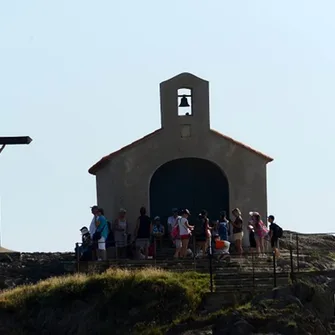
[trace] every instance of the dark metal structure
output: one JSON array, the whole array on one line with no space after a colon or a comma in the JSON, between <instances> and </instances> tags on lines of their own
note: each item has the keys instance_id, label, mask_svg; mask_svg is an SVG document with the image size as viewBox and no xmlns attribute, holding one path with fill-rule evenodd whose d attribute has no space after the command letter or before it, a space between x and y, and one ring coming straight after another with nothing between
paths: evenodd
<instances>
[{"instance_id":1,"label":"dark metal structure","mask_svg":"<svg viewBox=\"0 0 335 335\"><path fill-rule=\"evenodd\" d=\"M197 218L198 213L203 209L207 209L210 220L218 219L220 211L225 210L229 214L229 187L227 178L219 167L213 163L207 160L198 158L180 158L182 159L173 160L163 165L157 169L152 178L150 184L150 213L153 217L157 215L161 217L165 222L170 213L172 208L188 208L191 213L190 222Z\"/></svg>"},{"instance_id":2,"label":"dark metal structure","mask_svg":"<svg viewBox=\"0 0 335 335\"><path fill-rule=\"evenodd\" d=\"M6 145L27 145L31 143L32 141L32 139L28 136L12 136L10 137L0 137L0 145L1 145L0 149L0 153L2 152Z\"/></svg>"}]
</instances>

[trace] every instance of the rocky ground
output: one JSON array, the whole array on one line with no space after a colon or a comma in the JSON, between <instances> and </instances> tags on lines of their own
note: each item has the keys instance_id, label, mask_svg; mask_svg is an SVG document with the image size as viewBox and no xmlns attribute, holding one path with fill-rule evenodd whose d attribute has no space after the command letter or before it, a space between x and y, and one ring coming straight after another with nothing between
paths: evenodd
<instances>
[{"instance_id":1,"label":"rocky ground","mask_svg":"<svg viewBox=\"0 0 335 335\"><path fill-rule=\"evenodd\" d=\"M236 307L231 310L218 312L209 317L205 317L195 320L189 320L174 327L170 328L167 334L174 335L178 334L185 335L247 335L251 334L258 335L266 334L287 335L299 334L324 335L335 334L334 311L331 295L335 288L335 283L334 279L324 278L322 283L317 284L307 281L300 281L290 286L284 287L256 296L248 303L239 307Z\"/></svg>"},{"instance_id":2,"label":"rocky ground","mask_svg":"<svg viewBox=\"0 0 335 335\"><path fill-rule=\"evenodd\" d=\"M301 272L313 274L305 277L298 276L298 282L289 287L282 287L264 294L258 295L242 307L237 307L227 312L219 308L214 311L209 311L206 306L195 319L180 322L168 330L167 334L199 335L240 334L309 334L314 335L333 334L332 326L335 330L333 295L335 291L335 280L328 275L318 273L314 275L314 271L319 271L335 269L335 237L331 235L317 234L298 234L299 257L297 257L297 246L296 233L286 231L281 241L281 249L285 257L278 261L279 271L289 271L290 267L289 250L293 250L295 270L299 266ZM22 253L13 255L0 254L0 290L14 287L22 284L35 283L43 279L68 273L68 269L63 264L72 264L75 259L74 253ZM242 260L239 265L246 271L251 269L250 256ZM215 293L220 301L220 293Z\"/></svg>"},{"instance_id":3,"label":"rocky ground","mask_svg":"<svg viewBox=\"0 0 335 335\"><path fill-rule=\"evenodd\" d=\"M20 253L22 254L9 255L9 256L2 254L0 258L0 290L2 289L11 288L19 285L38 282L40 280L54 276L58 276L66 273L63 262L69 261L73 261L75 258L73 253Z\"/></svg>"}]
</instances>

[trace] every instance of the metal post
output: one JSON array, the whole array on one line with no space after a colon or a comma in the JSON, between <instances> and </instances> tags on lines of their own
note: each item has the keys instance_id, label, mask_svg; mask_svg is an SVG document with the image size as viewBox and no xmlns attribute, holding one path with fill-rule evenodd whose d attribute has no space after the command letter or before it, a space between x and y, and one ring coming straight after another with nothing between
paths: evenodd
<instances>
[{"instance_id":1,"label":"metal post","mask_svg":"<svg viewBox=\"0 0 335 335\"><path fill-rule=\"evenodd\" d=\"M290 272L291 281L293 281L294 271L293 255L292 245L290 248L290 259L291 273Z\"/></svg>"},{"instance_id":2,"label":"metal post","mask_svg":"<svg viewBox=\"0 0 335 335\"><path fill-rule=\"evenodd\" d=\"M196 255L196 240L194 235L192 236L193 248L193 256L195 259Z\"/></svg>"},{"instance_id":3,"label":"metal post","mask_svg":"<svg viewBox=\"0 0 335 335\"><path fill-rule=\"evenodd\" d=\"M253 293L255 290L255 265L254 252L252 252L252 277L253 289Z\"/></svg>"},{"instance_id":4,"label":"metal post","mask_svg":"<svg viewBox=\"0 0 335 335\"><path fill-rule=\"evenodd\" d=\"M299 238L297 233L296 236L296 244L297 260L297 272L301 271L300 270L299 259L300 258L299 251Z\"/></svg>"},{"instance_id":5,"label":"metal post","mask_svg":"<svg viewBox=\"0 0 335 335\"><path fill-rule=\"evenodd\" d=\"M153 257L155 261L155 266L156 264L156 260L157 246L156 237L154 237L154 246Z\"/></svg>"},{"instance_id":6,"label":"metal post","mask_svg":"<svg viewBox=\"0 0 335 335\"><path fill-rule=\"evenodd\" d=\"M277 286L276 270L276 256L274 251L273 254L273 267L274 283L274 288L278 287Z\"/></svg>"},{"instance_id":7,"label":"metal post","mask_svg":"<svg viewBox=\"0 0 335 335\"><path fill-rule=\"evenodd\" d=\"M210 280L210 292L213 293L213 275L212 258L212 247L211 238L209 238L209 264Z\"/></svg>"}]
</instances>

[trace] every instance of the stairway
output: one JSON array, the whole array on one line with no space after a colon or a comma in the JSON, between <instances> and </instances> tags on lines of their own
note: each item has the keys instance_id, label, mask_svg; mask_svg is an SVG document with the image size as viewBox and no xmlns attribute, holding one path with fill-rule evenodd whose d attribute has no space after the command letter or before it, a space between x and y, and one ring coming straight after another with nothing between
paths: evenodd
<instances>
[{"instance_id":1,"label":"stairway","mask_svg":"<svg viewBox=\"0 0 335 335\"><path fill-rule=\"evenodd\" d=\"M333 317L332 322L329 324L330 328L330 334L335 334L335 317Z\"/></svg>"}]
</instances>

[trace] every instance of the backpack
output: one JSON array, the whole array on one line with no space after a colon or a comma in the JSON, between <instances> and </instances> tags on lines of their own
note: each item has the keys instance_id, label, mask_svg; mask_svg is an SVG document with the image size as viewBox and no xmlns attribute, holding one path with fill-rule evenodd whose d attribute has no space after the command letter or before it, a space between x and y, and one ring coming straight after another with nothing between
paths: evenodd
<instances>
[{"instance_id":1,"label":"backpack","mask_svg":"<svg viewBox=\"0 0 335 335\"><path fill-rule=\"evenodd\" d=\"M282 238L283 234L283 230L280 226L275 223L274 222L275 227L274 228L274 236L278 238Z\"/></svg>"},{"instance_id":2,"label":"backpack","mask_svg":"<svg viewBox=\"0 0 335 335\"><path fill-rule=\"evenodd\" d=\"M279 225L277 229L277 234L276 234L278 238L282 238L283 234L283 230Z\"/></svg>"}]
</instances>

